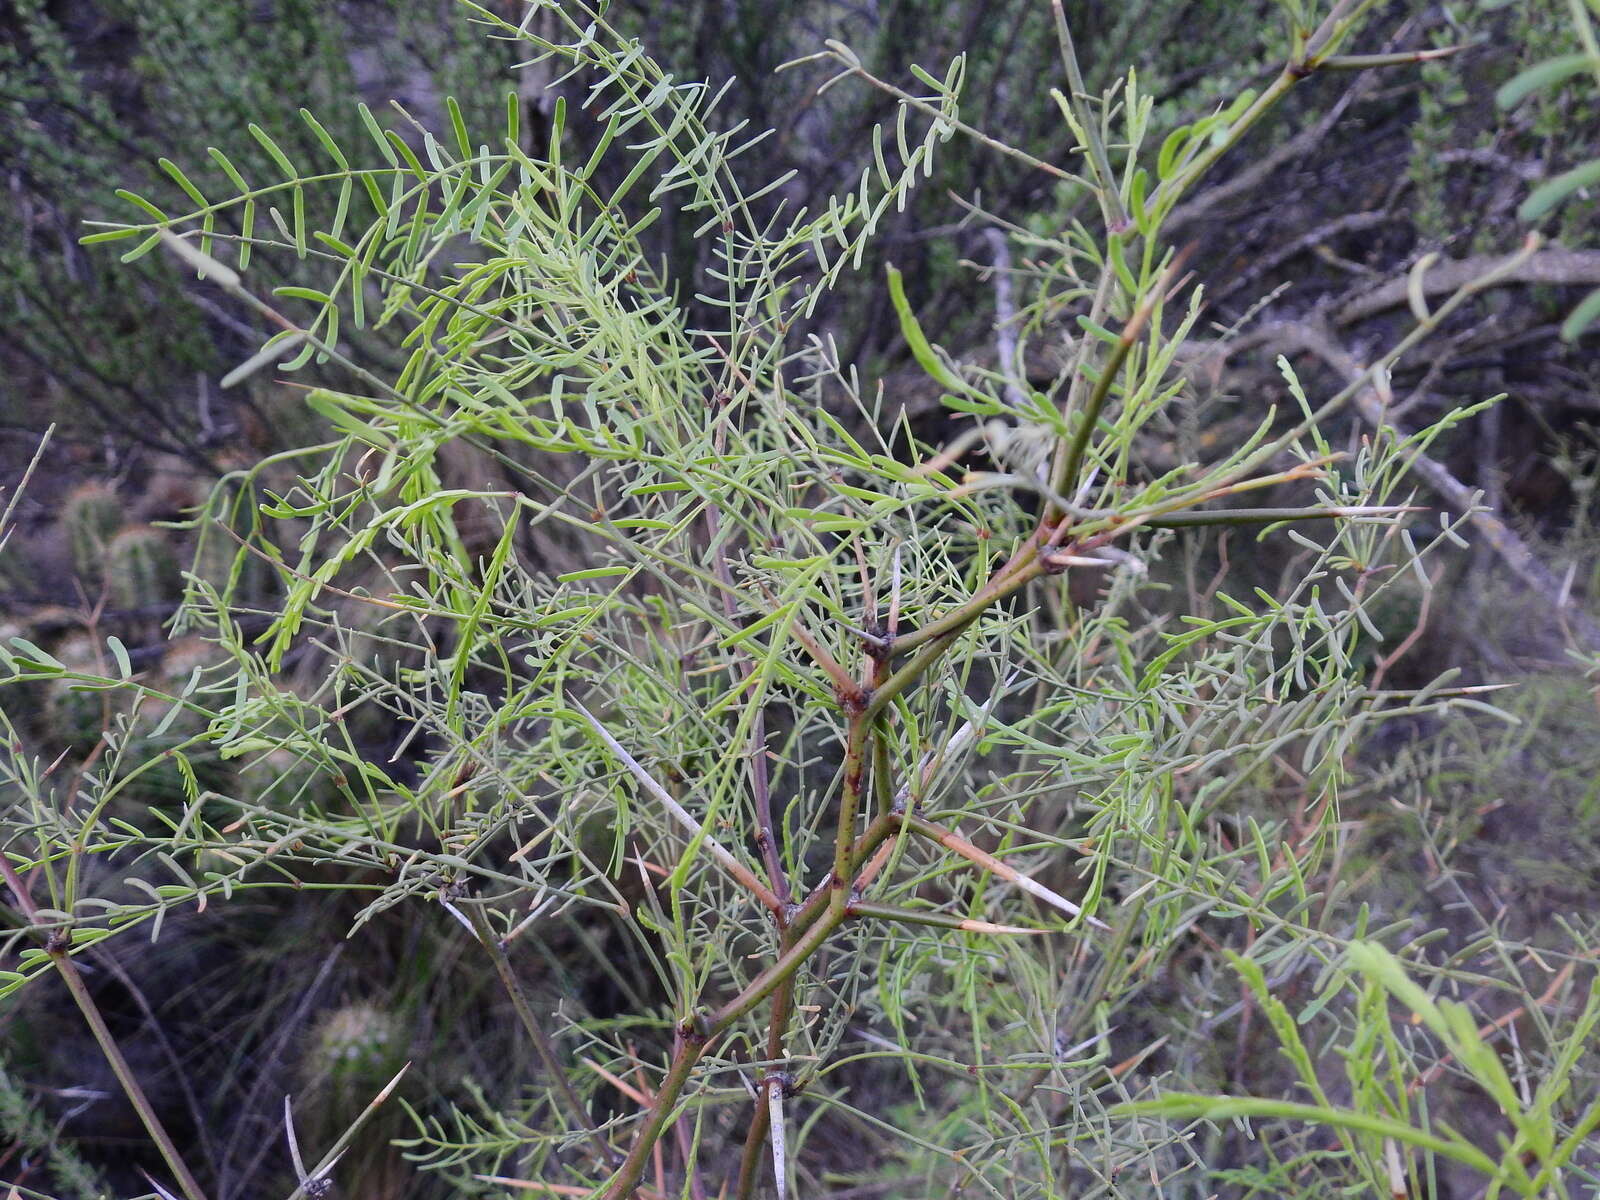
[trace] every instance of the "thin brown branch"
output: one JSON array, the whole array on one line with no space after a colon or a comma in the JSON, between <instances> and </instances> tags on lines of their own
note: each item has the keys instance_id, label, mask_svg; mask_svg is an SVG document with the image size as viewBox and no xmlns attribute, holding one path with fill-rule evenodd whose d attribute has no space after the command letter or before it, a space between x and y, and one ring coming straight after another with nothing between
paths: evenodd
<instances>
[{"instance_id":1,"label":"thin brown branch","mask_svg":"<svg viewBox=\"0 0 1600 1200\"><path fill-rule=\"evenodd\" d=\"M990 873L1074 919L1083 919L1087 924L1103 930L1109 928L1103 922L1084 914L1079 906L969 842L950 830L918 815L909 813L898 816L899 821L913 832L950 850Z\"/></svg>"},{"instance_id":2,"label":"thin brown branch","mask_svg":"<svg viewBox=\"0 0 1600 1200\"><path fill-rule=\"evenodd\" d=\"M842 701L859 701L864 695L864 689L825 647L820 644L802 625L797 615L790 627L790 632L829 678Z\"/></svg>"},{"instance_id":3,"label":"thin brown branch","mask_svg":"<svg viewBox=\"0 0 1600 1200\"><path fill-rule=\"evenodd\" d=\"M772 891L781 905L788 905L792 896L791 884L782 864L782 854L771 804L764 715L758 704L752 712L747 751L757 822L756 838ZM722 537L721 508L713 502L706 509L708 544L712 548L715 573L723 585L722 600L725 615L733 623L737 615L735 587L726 539ZM737 657L741 673L741 688L748 685L756 669L754 658L741 650ZM721 455L725 448L726 424L719 421L714 441L716 453ZM713 337L712 342L721 352L721 347ZM746 378L747 388L753 389Z\"/></svg>"},{"instance_id":4,"label":"thin brown branch","mask_svg":"<svg viewBox=\"0 0 1600 1200\"><path fill-rule=\"evenodd\" d=\"M1359 101L1377 85L1377 74L1362 74L1317 122L1240 171L1227 181L1210 188L1174 211L1164 224L1169 232L1206 217L1216 209L1236 200L1259 194L1263 184L1282 168L1308 155L1322 143L1352 105Z\"/></svg>"},{"instance_id":5,"label":"thin brown branch","mask_svg":"<svg viewBox=\"0 0 1600 1200\"><path fill-rule=\"evenodd\" d=\"M1379 659L1368 687L1372 692L1379 691L1387 674L1399 660L1411 650L1424 634L1429 620L1434 591L1433 587L1429 586L1424 590L1417 619L1412 629L1393 651Z\"/></svg>"}]
</instances>

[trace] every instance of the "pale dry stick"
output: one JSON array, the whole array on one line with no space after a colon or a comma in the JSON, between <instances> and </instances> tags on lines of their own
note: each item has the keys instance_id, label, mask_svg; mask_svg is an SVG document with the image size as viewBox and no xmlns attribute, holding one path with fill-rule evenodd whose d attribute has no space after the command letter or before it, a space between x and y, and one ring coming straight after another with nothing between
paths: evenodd
<instances>
[{"instance_id":1,"label":"pale dry stick","mask_svg":"<svg viewBox=\"0 0 1600 1200\"><path fill-rule=\"evenodd\" d=\"M162 1200L182 1200L168 1189L141 1167L140 1173L150 1185L155 1194ZM14 1186L8 1194L7 1200L22 1200L20 1194Z\"/></svg>"},{"instance_id":2,"label":"pale dry stick","mask_svg":"<svg viewBox=\"0 0 1600 1200\"><path fill-rule=\"evenodd\" d=\"M1520 259L1507 271L1504 256L1484 255L1440 262L1427 268L1418 278L1393 279L1353 297L1332 310L1332 324L1345 327L1406 304L1414 293L1430 295L1452 292L1472 285L1491 273L1498 284L1581 286L1600 284L1600 250L1573 250L1551 244Z\"/></svg>"},{"instance_id":3,"label":"pale dry stick","mask_svg":"<svg viewBox=\"0 0 1600 1200\"><path fill-rule=\"evenodd\" d=\"M333 1187L328 1175L343 1155L342 1151L313 1175L307 1173L303 1161L293 1120L292 1101L290 1095L284 1095L284 1114L285 1134L296 1179L304 1190L313 1197L324 1196Z\"/></svg>"},{"instance_id":4,"label":"pale dry stick","mask_svg":"<svg viewBox=\"0 0 1600 1200\"><path fill-rule=\"evenodd\" d=\"M1025 394L1017 363L1017 336L1014 324L1016 313L1012 287L1010 254L1005 234L1000 229L990 228L983 234L993 257L992 275L995 295L995 315L994 330L997 356L1003 378L1006 402L1019 409L1025 402Z\"/></svg>"},{"instance_id":5,"label":"pale dry stick","mask_svg":"<svg viewBox=\"0 0 1600 1200\"><path fill-rule=\"evenodd\" d=\"M771 911L783 907L778 897L730 852L708 833L703 834L702 825L667 792L581 703L569 698L566 702L585 722L644 789L654 798L691 838L701 838L701 843L710 855L728 874L752 893Z\"/></svg>"},{"instance_id":6,"label":"pale dry stick","mask_svg":"<svg viewBox=\"0 0 1600 1200\"><path fill-rule=\"evenodd\" d=\"M911 831L948 849L1033 897L1075 919L1082 918L1087 924L1106 931L1108 926L1092 916L1086 916L1080 907L990 854L973 845L952 831L913 813L898 815L898 821Z\"/></svg>"},{"instance_id":7,"label":"pale dry stick","mask_svg":"<svg viewBox=\"0 0 1600 1200\"><path fill-rule=\"evenodd\" d=\"M317 1164L289 1195L285 1200L320 1200L311 1196L304 1183L310 1180L321 1181L346 1151L362 1127L393 1092L412 1064L408 1061L384 1086L340 1136L335 1143Z\"/></svg>"},{"instance_id":8,"label":"pale dry stick","mask_svg":"<svg viewBox=\"0 0 1600 1200\"><path fill-rule=\"evenodd\" d=\"M205 1196L146 1095L127 1060L122 1053L70 954L71 929L53 931L48 937L43 948L68 990L128 1099L177 1182L187 1200L205 1200ZM12 891L18 908L30 925L37 924L38 910L27 887L4 851L0 851L0 874Z\"/></svg>"},{"instance_id":9,"label":"pale dry stick","mask_svg":"<svg viewBox=\"0 0 1600 1200\"><path fill-rule=\"evenodd\" d=\"M293 1060L286 1048L296 1032L302 1028L327 976L342 955L348 943L337 944L325 955L309 985L304 990L294 1009L263 1048L263 1060L269 1062L289 1062ZM237 1194L238 1189L232 1186L234 1158L243 1156L238 1144L247 1129L244 1123L239 1123L235 1128L218 1162L218 1192L223 1195ZM244 1111L254 1111L260 1095L275 1075L269 1071L261 1071L243 1099L240 1108ZM243 1180L254 1177L270 1150L270 1144L263 1139L257 1141L253 1154L238 1173Z\"/></svg>"},{"instance_id":10,"label":"pale dry stick","mask_svg":"<svg viewBox=\"0 0 1600 1200\"><path fill-rule=\"evenodd\" d=\"M782 1078L771 1078L767 1087L767 1104L775 1188L776 1195L781 1199L786 1194L787 1172L787 1152L783 1102L784 1090Z\"/></svg>"},{"instance_id":11,"label":"pale dry stick","mask_svg":"<svg viewBox=\"0 0 1600 1200\"><path fill-rule=\"evenodd\" d=\"M783 1075L769 1067L757 1084L759 1092L765 1094L768 1103L762 1104L758 1096L742 1150L735 1191L738 1200L744 1200L753 1194L759 1167L760 1153L771 1129L773 1096L781 1097L786 1081ZM785 1058L784 1040L792 1014L794 997L794 981L792 977L782 981L773 992L765 1053L769 1063L775 1063ZM779 955L789 950L802 930L792 920L793 913L783 913L784 925L779 929Z\"/></svg>"}]
</instances>

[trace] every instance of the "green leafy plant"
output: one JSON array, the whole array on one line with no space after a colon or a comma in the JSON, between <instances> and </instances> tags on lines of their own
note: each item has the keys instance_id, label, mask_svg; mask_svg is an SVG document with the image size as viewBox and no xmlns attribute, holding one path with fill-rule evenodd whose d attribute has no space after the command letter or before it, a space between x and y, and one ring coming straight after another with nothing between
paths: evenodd
<instances>
[{"instance_id":1,"label":"green leafy plant","mask_svg":"<svg viewBox=\"0 0 1600 1200\"><path fill-rule=\"evenodd\" d=\"M343 375L306 398L337 436L236 473L217 494L283 590L264 614L235 603L238 570L192 577L178 630L214 641L228 667L152 679L108 642L109 670L87 670L21 638L0 650L6 680L106 691L159 711L175 738L153 759L113 728L101 761L64 785L8 720L0 770L18 798L3 859L30 946L0 979L0 995L56 973L97 1019L74 958L107 938L163 923L176 909L316 886L359 898L352 937L389 912L452 930L503 992L528 1048L526 1089L418 1103L408 1155L458 1188L508 1184L620 1197L832 1182L827 1142L878 1139L910 1094L921 1124L888 1149L922 1196L959 1185L992 1194L1081 1195L1084 1171L1164 1182L1194 1168L1179 1136L1109 1117L1166 1037L1112 1058L1115 1030L1151 977L1194 939L1247 934L1256 961L1293 951L1333 962L1344 946L1312 884L1355 744L1386 719L1484 707L1469 690L1369 690L1351 667L1370 604L1456 530L1416 518L1404 477L1410 461L1466 411L1404 438L1385 426L1349 454L1333 450L1328 423L1473 295L1472 285L1443 300L1341 392L1313 403L1285 361L1283 405L1214 456L1151 471L1139 447L1187 393L1182 359L1202 311L1162 226L1193 187L1302 81L1323 72L1405 66L1435 52L1343 55L1372 4L1339 2L1322 14L1286 2L1288 57L1271 82L1156 140L1136 74L1089 95L1062 5L1053 6L1064 87L1050 95L1080 159L1074 172L997 141L962 117L963 59L904 86L876 77L840 42L793 66L887 91L899 105L855 188L796 212L778 180L743 180L738 159L759 134L717 125L718 91L674 78L595 8L540 2L544 26L471 5L490 31L587 86L600 137L573 147L558 103L541 156L525 149L519 105L488 135L448 103L448 130L389 129L363 108L367 144L342 143L308 112L309 155L251 128L272 165L249 175L219 150L224 192L165 162L174 198L124 195L139 214L88 236L136 260L164 245L195 275L281 330L253 361ZM825 337L794 341L950 139L960 136L1093 197L1099 217L1016 237L1027 296L1003 319L1019 340L1061 343L1063 364L1048 385L961 364L934 343L897 271L884 284L902 336L960 431L944 446L922 444L888 397L863 386ZM1303 552L1280 590L1215 596L1176 618L1157 607L1155 571L1175 539L1218 527L1289 540ZM582 939L624 1000L608 1008L527 988L523 961L565 930ZM674 279L642 252L641 232L662 219L692 230L715 268ZM179 771L183 801L154 828L111 815L159 762ZM398 337L409 357L386 373L349 352L349 331L379 327ZM267 256L313 263L320 283L253 290L251 267ZM123 1081L186 1196L200 1187L132 1077ZM203 755L297 783L270 794L196 773ZM1254 784L1287 764L1304 789L1299 809L1273 805ZM293 1144L300 1191L321 1186L348 1132L322 1158ZM620 183L596 187L598 163L629 160ZM112 868L143 867L132 897Z\"/></svg>"},{"instance_id":2,"label":"green leafy plant","mask_svg":"<svg viewBox=\"0 0 1600 1200\"><path fill-rule=\"evenodd\" d=\"M1543 91L1553 89L1587 73L1600 85L1600 47L1593 22L1600 14L1598 0L1569 0L1568 7L1579 50L1532 65L1504 84L1496 94L1499 106L1511 110ZM1576 165L1535 187L1520 205L1519 214L1524 221L1537 222L1559 206L1600 184L1600 158ZM1581 301L1562 324L1562 337L1573 342L1600 319L1600 289Z\"/></svg>"},{"instance_id":3,"label":"green leafy plant","mask_svg":"<svg viewBox=\"0 0 1600 1200\"><path fill-rule=\"evenodd\" d=\"M1567 1169L1600 1123L1600 1094L1589 1097L1580 1069L1600 1020L1600 978L1593 979L1580 1009L1552 1041L1549 1060L1532 1090L1525 1074L1518 1086L1490 1041L1522 1013L1516 1012L1481 1029L1472 1009L1454 1000L1434 998L1382 945L1357 941L1348 948L1345 967L1335 973L1316 1005L1323 1008L1342 987L1359 991L1348 1043L1341 1048L1352 1105L1340 1108L1332 1100L1300 1028L1308 1016L1297 1018L1270 991L1260 965L1234 956L1233 960L1309 1095L1308 1101L1175 1094L1123 1106L1119 1115L1206 1120L1305 1121L1335 1131L1342 1156L1371 1193L1401 1196L1433 1194L1439 1160L1453 1160L1488 1178L1484 1195L1568 1196ZM1490 1099L1511 1132L1499 1137L1498 1158L1478 1140L1430 1118L1423 1087L1448 1067L1458 1070ZM1436 1067L1420 1070L1421 1053L1397 1031L1389 1001L1397 1002L1439 1042ZM1557 982L1572 977L1568 967Z\"/></svg>"}]
</instances>

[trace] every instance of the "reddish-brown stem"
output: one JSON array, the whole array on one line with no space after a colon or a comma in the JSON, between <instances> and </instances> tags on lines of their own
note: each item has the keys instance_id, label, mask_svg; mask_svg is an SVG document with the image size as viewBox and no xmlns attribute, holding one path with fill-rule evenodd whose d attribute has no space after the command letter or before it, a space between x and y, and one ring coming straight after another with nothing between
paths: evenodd
<instances>
[{"instance_id":1,"label":"reddish-brown stem","mask_svg":"<svg viewBox=\"0 0 1600 1200\"><path fill-rule=\"evenodd\" d=\"M774 1066L769 1065L762 1078L758 1080L752 1119L742 1151L735 1198L742 1200L754 1195L762 1161L762 1153L770 1129L771 1111L767 1099L771 1087L782 1087L784 1082ZM794 988L793 977L783 981L773 993L772 1013L767 1036L766 1057L770 1065L784 1058L783 1043L792 1012ZM780 941L780 955L792 942L791 929L785 928Z\"/></svg>"},{"instance_id":2,"label":"reddish-brown stem","mask_svg":"<svg viewBox=\"0 0 1600 1200\"><path fill-rule=\"evenodd\" d=\"M853 847L851 875L855 873L873 852L899 828L894 818L879 816L872 821ZM797 934L810 927L825 911L831 894L828 882L824 881L808 895L806 899L790 914L790 929Z\"/></svg>"},{"instance_id":3,"label":"reddish-brown stem","mask_svg":"<svg viewBox=\"0 0 1600 1200\"><path fill-rule=\"evenodd\" d=\"M771 1115L768 1100L768 1088L782 1085L781 1080L769 1075L762 1080L758 1086L754 1102L754 1110L742 1150L738 1175L733 1195L736 1200L746 1200L755 1195L763 1158L763 1152L771 1126Z\"/></svg>"},{"instance_id":4,"label":"reddish-brown stem","mask_svg":"<svg viewBox=\"0 0 1600 1200\"><path fill-rule=\"evenodd\" d=\"M880 812L858 839L855 829L865 785L874 725L890 701L924 674L941 657L958 635L990 606L1021 588L1046 570L1039 559L1039 540L1033 537L977 595L931 627L911 636L914 655L898 670L891 673L888 653L876 658L867 685L851 680L834 659L795 624L792 631L834 682L847 716L835 850L831 875L803 904L787 913L788 925L781 936L779 957L738 994L704 1020L680 1030L673 1058L647 1115L623 1163L603 1193L604 1200L625 1200L635 1192L655 1142L660 1138L698 1060L712 1041L769 996L775 996L774 1018L769 1027L769 1054L781 1058L781 1043L792 1004L792 979L796 972L850 916L850 882L855 868L898 828L899 818L893 811ZM753 1186L759 1149L767 1130L752 1128L741 1160L740 1187Z\"/></svg>"},{"instance_id":5,"label":"reddish-brown stem","mask_svg":"<svg viewBox=\"0 0 1600 1200\"><path fill-rule=\"evenodd\" d=\"M880 731L869 724L858 710L851 714L847 733L834 871L823 891L832 906L836 881L852 879L865 839L855 839L854 827L864 790L861 779L870 753L872 764L872 785L882 793L887 785L887 748ZM784 1086L780 1077L770 1068L758 1087L755 1108L742 1152L735 1198L743 1200L753 1196L766 1140L771 1129L770 1089ZM774 1064L784 1057L783 1046L793 1008L794 981L792 975L775 989L767 1041L767 1060ZM887 649L870 652L861 688L869 697L890 669ZM794 926L784 913L780 918L780 958L809 925ZM867 595L867 626L876 626L876 601L871 597L870 576L863 556L861 564L864 591ZM880 817L887 815L887 804L881 806Z\"/></svg>"},{"instance_id":6,"label":"reddish-brown stem","mask_svg":"<svg viewBox=\"0 0 1600 1200\"><path fill-rule=\"evenodd\" d=\"M911 831L952 851L977 866L1075 919L1083 915L1079 906L1047 888L949 830L914 813L898 814L897 820ZM1089 924L1104 929L1106 925L1092 917L1083 917Z\"/></svg>"},{"instance_id":7,"label":"reddish-brown stem","mask_svg":"<svg viewBox=\"0 0 1600 1200\"><path fill-rule=\"evenodd\" d=\"M864 696L864 689L834 657L804 628L797 617L790 627L791 635L795 638L830 679L841 701L847 704L861 701Z\"/></svg>"},{"instance_id":8,"label":"reddish-brown stem","mask_svg":"<svg viewBox=\"0 0 1600 1200\"><path fill-rule=\"evenodd\" d=\"M605 1200L625 1200L633 1195L642 1176L654 1147L664 1130L693 1068L707 1048L709 1039L694 1034L690 1031L680 1030L675 1045L672 1061L626 1157L604 1192Z\"/></svg>"},{"instance_id":9,"label":"reddish-brown stem","mask_svg":"<svg viewBox=\"0 0 1600 1200\"><path fill-rule=\"evenodd\" d=\"M697 1062L715 1038L779 988L827 939L846 918L845 893L843 888L831 889L838 894L837 913L833 905L785 952L730 1001L696 1025L692 1023L680 1029L672 1061L656 1093L656 1097L624 1161L603 1193L604 1200L623 1200L633 1194L647 1164L652 1147L663 1132Z\"/></svg>"},{"instance_id":10,"label":"reddish-brown stem","mask_svg":"<svg viewBox=\"0 0 1600 1200\"><path fill-rule=\"evenodd\" d=\"M895 654L919 650L925 651L874 690L871 701L879 710L886 701L878 703L886 688L894 688L891 697L921 675L941 653L927 653L930 643L949 644L943 640L960 633L992 605L1012 594L1043 573L1045 568L1039 560L1039 540L1034 536L976 595L939 619L896 638L892 647ZM904 675L905 683L895 684ZM920 663L913 672L911 666Z\"/></svg>"},{"instance_id":11,"label":"reddish-brown stem","mask_svg":"<svg viewBox=\"0 0 1600 1200\"><path fill-rule=\"evenodd\" d=\"M832 877L829 881L829 889L842 890L849 880L855 841L855 825L866 774L870 723L860 708L851 714L847 729L842 768L842 780Z\"/></svg>"},{"instance_id":12,"label":"reddish-brown stem","mask_svg":"<svg viewBox=\"0 0 1600 1200\"><path fill-rule=\"evenodd\" d=\"M853 832L866 772L865 761L870 724L859 705L853 705L847 728L833 871L825 888L826 904L817 920L797 930L793 922L785 932L779 957L738 994L701 1023L698 1029L680 1029L678 1048L649 1113L623 1163L604 1194L606 1200L624 1200L637 1186L652 1146L665 1127L667 1117L687 1083L693 1067L710 1042L770 995L776 995L775 1005L786 1013L792 1002L791 981L795 972L847 918L848 880L856 855L857 840ZM781 1039L787 1027L787 1017L780 1026L776 1019L769 1028L769 1044L776 1038L781 1052Z\"/></svg>"},{"instance_id":13,"label":"reddish-brown stem","mask_svg":"<svg viewBox=\"0 0 1600 1200\"><path fill-rule=\"evenodd\" d=\"M771 806L764 719L759 704L752 715L748 753L751 771L751 784L757 819L756 839L773 893L783 907L791 903L791 886L782 865L776 827ZM735 592L725 544L720 539L720 510L714 504L707 509L708 541L715 549L714 570L724 586L722 594L724 612L731 619L736 616ZM744 683L748 682L755 669L753 659L742 653L739 658ZM723 429L718 428L718 450L720 454Z\"/></svg>"},{"instance_id":14,"label":"reddish-brown stem","mask_svg":"<svg viewBox=\"0 0 1600 1200\"><path fill-rule=\"evenodd\" d=\"M1160 279L1128 320L1109 356L1099 367L1100 375L1070 439L1063 441L1053 465L1051 487L1054 494L1066 496L1076 489L1078 473L1082 466L1089 443L1118 375L1151 316L1178 280L1183 266L1194 249L1192 245L1178 253ZM1055 513L1053 504L1046 512L1040 527L1065 514Z\"/></svg>"},{"instance_id":15,"label":"reddish-brown stem","mask_svg":"<svg viewBox=\"0 0 1600 1200\"><path fill-rule=\"evenodd\" d=\"M895 810L881 812L858 839L854 833L874 724L894 698L918 681L985 610L1058 566L1047 552L1069 536L1067 514L1051 505L1036 530L974 596L936 621L901 637L894 636L899 604L898 578L891 590L889 632L882 659L887 665L890 650L911 656L897 671L875 674L867 685L853 680L836 659L797 622L790 627L796 639L830 679L849 717L833 868L827 882L788 912L778 958L733 998L705 1019L681 1029L670 1066L625 1162L604 1192L605 1200L624 1200L634 1192L653 1144L659 1138L707 1044L769 996L775 996L775 1008L785 1013L792 1005L792 981L796 972L850 915L850 875L901 826L942 845L1074 916L1077 907L941 827ZM1179 255L1131 316L1095 380L1072 433L1059 444L1052 467L1051 494L1064 497L1087 461L1098 418L1136 341L1177 282L1187 251ZM1158 197L1174 201L1302 78L1318 68L1348 24L1340 25L1346 4L1339 4L1313 35L1297 45L1298 56L1209 149L1162 185ZM740 1174L740 1195L748 1195L755 1177L764 1116L757 1116L746 1144ZM772 1040L787 1020L775 1012L768 1039L768 1054L777 1059L782 1046ZM1115 527L1099 535L1107 542L1119 534ZM1172 507L1192 507L1192 498ZM889 86L864 75L880 89Z\"/></svg>"},{"instance_id":16,"label":"reddish-brown stem","mask_svg":"<svg viewBox=\"0 0 1600 1200\"><path fill-rule=\"evenodd\" d=\"M782 864L776 821L772 810L764 720L759 710L752 719L749 754L752 778L751 782L758 825L756 838L773 890L781 904L786 908L792 901L791 884ZM781 922L782 908L776 910Z\"/></svg>"}]
</instances>

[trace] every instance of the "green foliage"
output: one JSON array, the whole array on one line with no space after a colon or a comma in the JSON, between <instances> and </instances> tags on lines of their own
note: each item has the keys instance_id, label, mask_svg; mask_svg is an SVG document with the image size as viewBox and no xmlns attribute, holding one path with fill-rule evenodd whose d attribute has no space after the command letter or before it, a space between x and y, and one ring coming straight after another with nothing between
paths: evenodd
<instances>
[{"instance_id":1,"label":"green foliage","mask_svg":"<svg viewBox=\"0 0 1600 1200\"><path fill-rule=\"evenodd\" d=\"M22 1082L5 1063L0 1062L0 1135L12 1153L25 1156L30 1165L42 1164L61 1195L93 1200L112 1195L98 1171L80 1155L70 1142L62 1138Z\"/></svg>"},{"instance_id":2,"label":"green foliage","mask_svg":"<svg viewBox=\"0 0 1600 1200\"><path fill-rule=\"evenodd\" d=\"M509 1177L624 1198L640 1187L752 1196L771 1175L814 1194L857 1186L902 1195L1159 1195L1212 1182L1183 1133L1146 1117L1226 1113L1311 1119L1337 1131L1348 1178L1384 1182L1383 1137L1482 1168L1484 1153L1408 1119L1392 1082L1369 1069L1397 1038L1377 999L1418 994L1366 941L1415 945L1401 926L1371 933L1320 889L1358 744L1384 723L1487 711L1470 690L1377 690L1358 671L1371 608L1458 535L1409 507L1408 464L1465 410L1407 437L1387 426L1335 453L1331 422L1471 298L1471 286L1441 301L1348 387L1314 402L1287 361L1278 404L1231 443L1152 469L1141 439L1189 399L1183 363L1202 313L1165 229L1191 191L1290 94L1357 42L1369 4L1285 5L1284 59L1273 78L1170 130L1134 72L1089 92L1062 14L1060 89L1035 99L1075 150L1070 170L969 124L967 58L894 84L837 41L789 68L834 91L862 83L895 101L860 173L804 209L748 166L755 137L723 116L721 91L679 78L595 8L545 2L518 25L486 5L472 12L540 69L581 83L594 136L578 140L559 101L535 139L517 102L490 128L448 102L448 130L420 134L359 109L353 134L306 110L202 171L179 165L86 240L148 263L158 249L282 331L269 347L320 382L305 400L335 434L228 476L209 503L250 545L192 578L176 628L213 646L162 672L138 672L119 641L89 666L17 636L0 649L0 678L127 706L97 726L94 767L63 777L4 712L0 778L18 799L4 829L22 949L0 995L25 996L97 945L203 907L217 921L318 890L339 898L356 943L395 921L497 994L521 1047L509 1068L468 1041L463 1076L408 1095L407 1158L445 1194ZM877 301L939 391L954 440L926 445L883 391L863 386L824 330L835 288L862 267L917 187L960 144L1084 198L1074 219L1015 235L1018 341L1066 345L1050 381L967 365L943 348L916 280L891 269ZM1193 945L1228 945L1313 1102L1120 1108L1214 1048L1210 978L1178 990ZM346 1090L316 1134L332 1158L374 1110L422 1004L335 1007L307 1040L306 1069ZM1333 1106L1265 972L1304 965L1360 984L1348 1106ZM1277 590L1221 588L1188 605L1164 593L1161 567L1178 543L1219 526L1300 552ZM161 531L138 527L113 538L106 569L114 597L154 596L174 578ZM1501 1101L1504 1087L1452 1008L1429 1026ZM1515 1130L1556 1167L1573 1129L1552 1100ZM534 961L605 985L528 989ZM270 564L277 587L241 601L244 562ZM661 262L645 238L659 222L692 249ZM1275 1146L1259 1159L1265 1177L1296 1163ZM261 299L276 262L304 265ZM363 354L379 330L400 360Z\"/></svg>"},{"instance_id":3,"label":"green foliage","mask_svg":"<svg viewBox=\"0 0 1600 1200\"><path fill-rule=\"evenodd\" d=\"M260 335L221 312L207 291L148 265L124 267L108 256L83 253L75 243L80 222L100 213L107 192L121 184L141 191L173 182L167 170L179 161L202 187L226 186L230 169L253 175L276 166L273 150L301 162L321 153L321 141L299 115L303 106L321 112L333 137L361 137L362 124L349 99L359 91L354 60L407 88L477 84L500 65L492 47L456 23L449 3L395 3L349 11L315 0L277 0L269 6L177 0L113 0L84 12L58 12L38 0L15 0L0 34L0 106L15 183L0 193L0 292L9 315L0 343L24 368L5 389L8 412L61 422L63 438L90 443L107 433L140 445L181 452L192 462L212 463L218 430L244 425L270 446L276 432L259 395L223 392L208 419L191 397L197 376L215 379L222 356L236 353ZM257 275L281 283L288 269L302 285L316 285L315 265L292 255L258 264ZM331 221L334 196L313 196L310 220ZM489 87L474 99L485 112L503 107L503 90ZM391 352L380 338L362 345L364 353L380 358ZM268 141L239 141L235 133L254 125ZM221 161L207 152L214 145L230 148Z\"/></svg>"},{"instance_id":4,"label":"green foliage","mask_svg":"<svg viewBox=\"0 0 1600 1200\"><path fill-rule=\"evenodd\" d=\"M1344 969L1336 972L1318 1007L1346 988L1358 992L1348 1043L1338 1049L1347 1073L1348 1108L1333 1104L1326 1089L1298 1021L1270 991L1257 963L1233 959L1312 1101L1171 1095L1122 1107L1117 1115L1267 1123L1276 1120L1311 1122L1336 1132L1341 1151L1306 1153L1300 1163L1285 1163L1285 1171L1313 1170L1331 1187L1344 1174L1353 1189L1398 1196L1432 1194L1443 1159L1463 1164L1487 1180L1484 1196L1567 1197L1570 1167L1600 1123L1600 1093L1592 1087L1594 1034L1600 1019L1600 975L1574 997L1582 1006L1558 1029L1540 1031L1549 1037L1547 1059L1539 1064L1537 1089L1529 1089L1529 1064L1519 1061L1520 1088L1489 1041L1505 1021L1480 1029L1476 1015L1463 1003L1435 997L1408 975L1400 962L1379 944L1357 941L1349 946ZM1498 1136L1498 1157L1480 1141L1432 1119L1417 1097L1421 1064L1431 1059L1464 1077L1490 1099L1510 1130ZM1423 1027L1439 1044L1431 1051L1403 1034L1390 1013L1390 1000L1409 1011L1411 1024Z\"/></svg>"},{"instance_id":5,"label":"green foliage","mask_svg":"<svg viewBox=\"0 0 1600 1200\"><path fill-rule=\"evenodd\" d=\"M1569 86L1587 73L1600 85L1600 43L1597 39L1594 22L1600 15L1600 7L1595 0L1569 0L1568 8L1579 50L1537 63L1505 83L1497 92L1497 103L1509 110L1548 90ZM1600 183L1600 158L1575 165L1534 188L1521 204L1518 215L1525 221L1538 222L1553 210ZM1573 342L1600 320L1600 290L1596 290L1578 304L1562 325L1562 338ZM1592 221L1593 206L1585 206Z\"/></svg>"}]
</instances>

